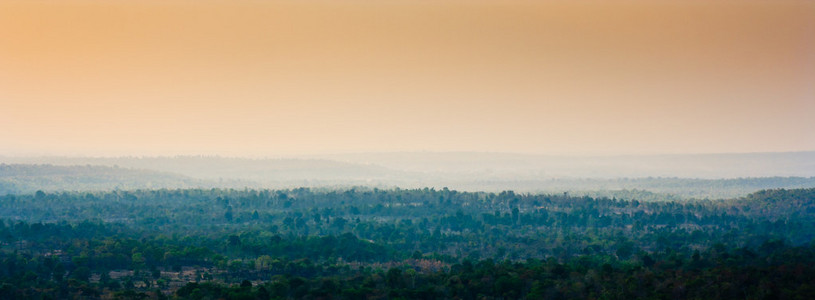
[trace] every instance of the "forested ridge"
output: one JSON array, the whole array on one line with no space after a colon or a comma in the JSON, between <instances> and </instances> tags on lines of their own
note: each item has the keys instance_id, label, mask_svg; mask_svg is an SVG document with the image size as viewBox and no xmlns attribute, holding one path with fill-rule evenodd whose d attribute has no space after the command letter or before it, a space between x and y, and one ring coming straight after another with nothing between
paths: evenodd
<instances>
[{"instance_id":1,"label":"forested ridge","mask_svg":"<svg viewBox=\"0 0 815 300\"><path fill-rule=\"evenodd\" d=\"M436 298L487 299L656 298L660 299L815 298L815 242L815 189L787 189L763 190L738 199L648 202L635 199L536 194L465 192L443 189L376 189L363 187L342 190L301 188L285 190L159 189L95 192L41 192L0 196L0 260L0 298L70 298L293 299L306 298L325 299Z\"/></svg>"}]
</instances>

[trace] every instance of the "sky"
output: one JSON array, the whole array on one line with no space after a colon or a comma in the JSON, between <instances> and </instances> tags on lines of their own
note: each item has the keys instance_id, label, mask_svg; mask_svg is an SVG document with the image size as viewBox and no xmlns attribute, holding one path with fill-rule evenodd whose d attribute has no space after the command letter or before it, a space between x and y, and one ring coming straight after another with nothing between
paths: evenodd
<instances>
[{"instance_id":1,"label":"sky","mask_svg":"<svg viewBox=\"0 0 815 300\"><path fill-rule=\"evenodd\" d=\"M447 151L502 152L545 154L632 154L815 151L815 1L465 1L461 0L309 1L90 1L0 1L0 155L76 155L99 156L138 155L209 155L265 157L358 152Z\"/></svg>"}]
</instances>

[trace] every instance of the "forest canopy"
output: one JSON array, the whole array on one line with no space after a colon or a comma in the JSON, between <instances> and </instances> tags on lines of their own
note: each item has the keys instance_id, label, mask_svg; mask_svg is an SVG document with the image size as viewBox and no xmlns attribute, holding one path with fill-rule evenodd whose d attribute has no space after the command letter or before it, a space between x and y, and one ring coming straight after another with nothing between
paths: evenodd
<instances>
[{"instance_id":1,"label":"forest canopy","mask_svg":"<svg viewBox=\"0 0 815 300\"><path fill-rule=\"evenodd\" d=\"M654 202L601 197L477 192L462 192L446 189L381 189L361 187L343 190L302 188L282 190L186 189L151 189L120 191L37 193L0 196L1 288L2 297L44 296L54 298L95 297L257 298L513 298L716 298L812 295L815 219L815 189L765 190L735 199Z\"/></svg>"}]
</instances>

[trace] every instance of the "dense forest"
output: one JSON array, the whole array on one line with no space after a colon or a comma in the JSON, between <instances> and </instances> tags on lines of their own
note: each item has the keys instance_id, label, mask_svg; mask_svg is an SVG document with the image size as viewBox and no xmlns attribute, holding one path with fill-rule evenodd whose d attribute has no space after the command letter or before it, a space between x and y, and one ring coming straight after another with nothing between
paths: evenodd
<instances>
[{"instance_id":1,"label":"dense forest","mask_svg":"<svg viewBox=\"0 0 815 300\"><path fill-rule=\"evenodd\" d=\"M465 192L443 189L380 189L359 187L348 189L235 190L231 189L157 189L87 192L42 192L0 196L0 298L61 298L300 299L457 298L461 299L682 298L708 299L759 298L811 299L815 297L815 189L764 190L736 199L649 202L636 199L536 194Z\"/></svg>"}]
</instances>

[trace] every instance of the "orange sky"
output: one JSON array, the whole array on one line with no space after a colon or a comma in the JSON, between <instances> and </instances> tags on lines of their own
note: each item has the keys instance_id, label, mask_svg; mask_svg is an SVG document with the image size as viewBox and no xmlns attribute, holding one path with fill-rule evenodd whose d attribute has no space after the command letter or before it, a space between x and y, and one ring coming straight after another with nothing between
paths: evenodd
<instances>
[{"instance_id":1,"label":"orange sky","mask_svg":"<svg viewBox=\"0 0 815 300\"><path fill-rule=\"evenodd\" d=\"M242 1L63 1L0 1L0 155L66 154L71 155L160 155L191 154L253 156L382 151L486 151L558 154L746 152L815 150L815 1Z\"/></svg>"}]
</instances>

